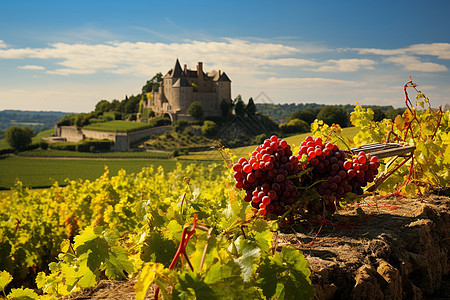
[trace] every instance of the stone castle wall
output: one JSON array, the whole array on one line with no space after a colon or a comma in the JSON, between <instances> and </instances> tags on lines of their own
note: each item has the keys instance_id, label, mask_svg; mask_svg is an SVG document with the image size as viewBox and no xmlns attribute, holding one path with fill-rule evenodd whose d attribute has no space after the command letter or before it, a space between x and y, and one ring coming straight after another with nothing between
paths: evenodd
<instances>
[{"instance_id":1,"label":"stone castle wall","mask_svg":"<svg viewBox=\"0 0 450 300\"><path fill-rule=\"evenodd\" d=\"M130 150L131 145L152 135L160 135L167 131L169 131L173 128L170 126L162 126L129 133L113 132L94 131L92 130L78 129L74 126L55 126L55 135L59 137L63 138L68 142L79 142L86 138L97 139L107 139L113 141L114 145L112 146L111 151L117 151L126 152Z\"/></svg>"}]
</instances>

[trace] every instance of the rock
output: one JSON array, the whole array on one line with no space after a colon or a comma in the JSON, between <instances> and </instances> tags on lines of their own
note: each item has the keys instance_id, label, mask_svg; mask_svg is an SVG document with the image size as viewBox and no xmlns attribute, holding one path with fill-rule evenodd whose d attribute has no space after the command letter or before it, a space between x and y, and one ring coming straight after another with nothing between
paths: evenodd
<instances>
[{"instance_id":1,"label":"rock","mask_svg":"<svg viewBox=\"0 0 450 300\"><path fill-rule=\"evenodd\" d=\"M402 299L402 279L398 270L384 260L380 260L377 269L377 273L380 274L383 280L380 284L382 287L382 291L384 295L384 299Z\"/></svg>"},{"instance_id":2,"label":"rock","mask_svg":"<svg viewBox=\"0 0 450 300\"><path fill-rule=\"evenodd\" d=\"M378 282L376 276L377 271L373 266L369 265L363 265L357 270L355 280L356 278L356 283L351 293L351 298L356 300L362 299L371 300L384 299L384 295Z\"/></svg>"}]
</instances>

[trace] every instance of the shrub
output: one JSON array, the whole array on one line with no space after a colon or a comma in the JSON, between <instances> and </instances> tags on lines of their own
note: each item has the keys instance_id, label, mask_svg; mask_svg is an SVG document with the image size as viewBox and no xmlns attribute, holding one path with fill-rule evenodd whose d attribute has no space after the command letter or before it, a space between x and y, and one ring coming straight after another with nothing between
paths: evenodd
<instances>
[{"instance_id":1,"label":"shrub","mask_svg":"<svg viewBox=\"0 0 450 300\"><path fill-rule=\"evenodd\" d=\"M212 138L211 137L215 136L218 130L218 127L216 123L212 121L205 121L202 127L201 126L202 133L204 136L208 137Z\"/></svg>"}]
</instances>

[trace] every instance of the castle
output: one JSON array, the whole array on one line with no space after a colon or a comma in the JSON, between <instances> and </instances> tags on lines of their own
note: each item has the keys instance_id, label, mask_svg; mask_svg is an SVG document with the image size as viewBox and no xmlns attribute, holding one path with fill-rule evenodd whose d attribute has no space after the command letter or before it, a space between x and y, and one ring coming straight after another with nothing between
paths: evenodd
<instances>
[{"instance_id":1,"label":"castle","mask_svg":"<svg viewBox=\"0 0 450 300\"><path fill-rule=\"evenodd\" d=\"M148 95L146 100L143 104L144 108L150 108L158 116L169 117L173 121L183 118L189 118L187 111L191 103L196 101L201 103L204 117L213 116L222 116L221 102L224 101L231 103L231 81L228 77L225 72L217 71L214 70L206 74L203 72L203 63L199 61L196 70L187 69L187 65L182 69L178 59L177 58L174 68L168 71L157 90Z\"/></svg>"}]
</instances>

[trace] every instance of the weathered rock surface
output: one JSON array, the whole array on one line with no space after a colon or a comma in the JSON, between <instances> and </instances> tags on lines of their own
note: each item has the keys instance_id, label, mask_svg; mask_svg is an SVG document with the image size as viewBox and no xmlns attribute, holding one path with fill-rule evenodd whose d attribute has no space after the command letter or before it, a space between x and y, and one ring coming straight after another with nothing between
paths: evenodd
<instances>
[{"instance_id":1,"label":"weathered rock surface","mask_svg":"<svg viewBox=\"0 0 450 300\"><path fill-rule=\"evenodd\" d=\"M306 248L301 246L310 242L315 233L307 234L284 234L278 236L278 243L289 244L302 250L310 265L312 272L311 278L315 292L315 299L449 299L445 293L438 290L446 287L442 283L444 278L447 286L450 266L450 197L441 196L431 196L427 198L395 200L378 200L375 206L361 206L367 217L363 218L356 214L355 210L340 212L336 219L348 224L354 224L353 230L332 228L330 225L324 226L311 247Z\"/></svg>"}]
</instances>

